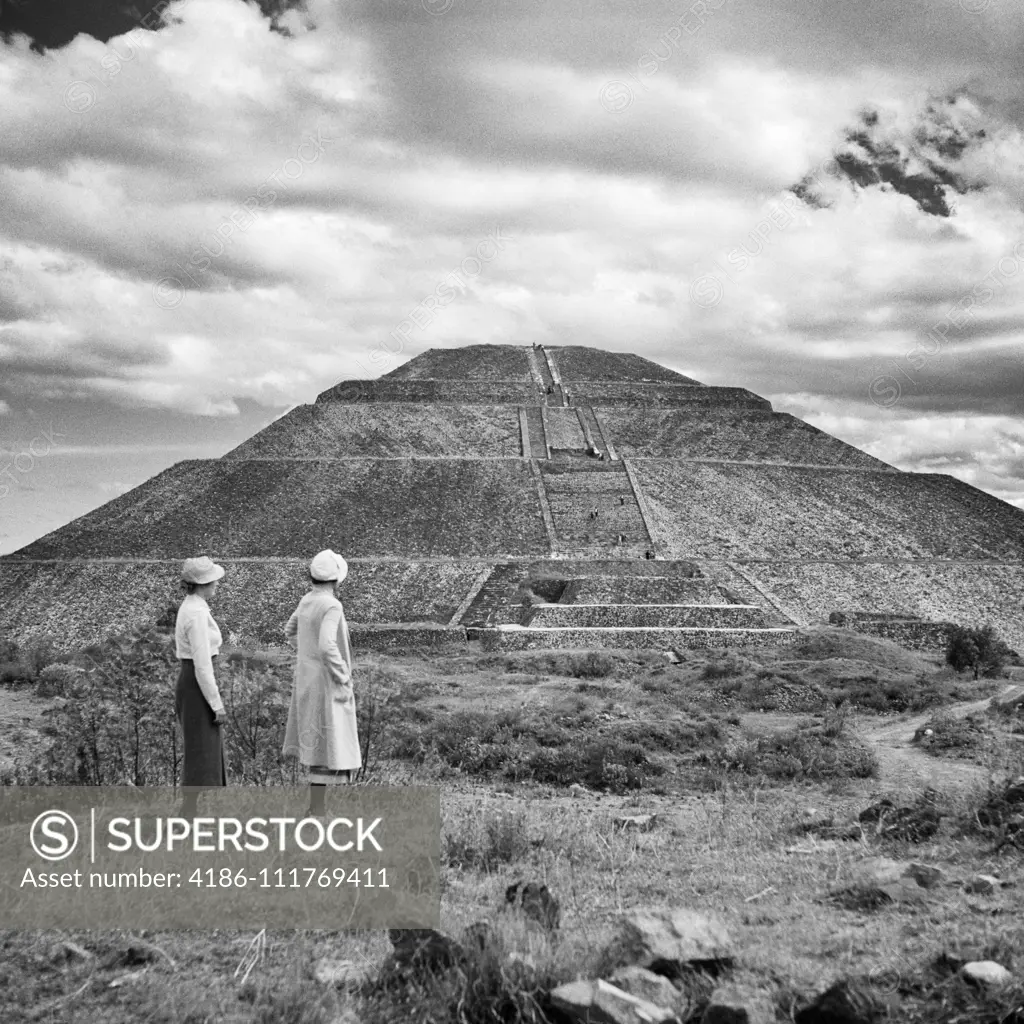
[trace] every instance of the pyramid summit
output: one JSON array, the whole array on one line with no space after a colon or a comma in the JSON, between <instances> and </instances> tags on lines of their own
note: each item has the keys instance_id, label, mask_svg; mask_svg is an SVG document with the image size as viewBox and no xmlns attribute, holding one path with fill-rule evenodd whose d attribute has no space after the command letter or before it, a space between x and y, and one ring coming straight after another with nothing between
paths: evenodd
<instances>
[{"instance_id":1,"label":"pyramid summit","mask_svg":"<svg viewBox=\"0 0 1024 1024\"><path fill-rule=\"evenodd\" d=\"M426 351L379 378L342 381L284 415L219 459L182 461L104 505L0 560L0 633L24 642L43 635L69 648L160 618L179 597L177 574L184 558L207 553L228 569L217 596L217 621L245 642L281 643L283 625L305 588L307 559L325 546L343 553L351 566L342 595L357 647L479 642L494 648L579 646L692 647L779 644L799 628L833 618L913 647L940 647L950 624L992 624L1015 648L1024 644L1018 613L1024 591L1024 512L948 475L904 473L788 414L775 412L769 401L741 387L712 387L638 356L579 346L476 345Z\"/></svg>"}]
</instances>

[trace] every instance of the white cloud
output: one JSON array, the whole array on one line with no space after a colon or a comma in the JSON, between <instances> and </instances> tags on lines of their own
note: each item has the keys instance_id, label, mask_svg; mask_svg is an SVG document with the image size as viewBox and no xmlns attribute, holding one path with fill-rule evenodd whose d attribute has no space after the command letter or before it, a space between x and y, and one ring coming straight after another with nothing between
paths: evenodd
<instances>
[{"instance_id":1,"label":"white cloud","mask_svg":"<svg viewBox=\"0 0 1024 1024\"><path fill-rule=\"evenodd\" d=\"M651 0L643 16L597 11L581 35L574 4L456 6L439 19L416 6L310 3L311 32L299 14L288 15L294 38L270 32L255 7L233 0L182 0L169 27L100 43L85 36L43 58L15 39L0 66L0 204L0 372L12 393L87 396L216 416L235 416L244 397L284 406L305 401L340 378L379 372L432 344L551 341L633 350L713 384L743 384L883 456L926 462L966 450L980 485L1012 494L1024 471L1007 447L981 430L950 427L956 409L1016 431L1021 416L1019 338L1024 319L1024 272L1009 277L903 388L896 418L870 403L867 385L880 374L895 374L928 331L1024 237L1024 140L1019 125L1024 89L1011 58L1021 30L994 11L971 18L952 0L917 9L869 0L854 14L796 0L765 6L736 0L708 15L696 34L669 34L685 12L666 0ZM920 127L929 96L971 81L972 93L945 112L986 123L987 139L964 155L963 170L990 187L958 198L955 218L928 217L905 195L822 180L830 209L779 204L785 187L825 160L869 101L887 112L882 138L906 142ZM512 239L427 326L411 330L402 352L382 366L368 356L496 227ZM719 280L719 302L696 303L690 285L702 274ZM612 81L627 85L621 110L604 89Z\"/></svg>"}]
</instances>

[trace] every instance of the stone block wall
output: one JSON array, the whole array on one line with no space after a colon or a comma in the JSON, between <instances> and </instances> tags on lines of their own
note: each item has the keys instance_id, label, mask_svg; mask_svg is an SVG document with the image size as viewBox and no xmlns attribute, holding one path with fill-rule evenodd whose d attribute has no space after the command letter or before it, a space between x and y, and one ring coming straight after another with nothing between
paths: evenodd
<instances>
[{"instance_id":1,"label":"stone block wall","mask_svg":"<svg viewBox=\"0 0 1024 1024\"><path fill-rule=\"evenodd\" d=\"M716 604L729 603L719 586L704 580L666 577L624 577L590 577L574 580L564 594L560 603L599 604Z\"/></svg>"},{"instance_id":2,"label":"stone block wall","mask_svg":"<svg viewBox=\"0 0 1024 1024\"><path fill-rule=\"evenodd\" d=\"M539 384L526 379L519 381L497 381L491 380L475 381L431 379L401 380L384 377L374 380L344 381L319 394L316 400L317 404L328 402L433 403L543 405L543 390Z\"/></svg>"},{"instance_id":3,"label":"stone block wall","mask_svg":"<svg viewBox=\"0 0 1024 1024\"><path fill-rule=\"evenodd\" d=\"M913 614L928 623L952 622L964 626L979 627L991 622L1000 636L1016 650L1024 650L1024 565L937 561L853 563L804 561L798 562L747 563L744 568L770 592L802 614L809 621L825 622L837 605L872 610L876 613Z\"/></svg>"},{"instance_id":4,"label":"stone block wall","mask_svg":"<svg viewBox=\"0 0 1024 1024\"><path fill-rule=\"evenodd\" d=\"M699 385L699 382L632 353L614 353L581 346L548 345L544 348L553 361L563 381L571 382L620 381L624 378L645 382L661 382L679 384Z\"/></svg>"},{"instance_id":5,"label":"stone block wall","mask_svg":"<svg viewBox=\"0 0 1024 1024\"><path fill-rule=\"evenodd\" d=\"M606 437L623 458L688 458L842 466L891 471L886 464L788 414L773 413L769 409L725 407L714 411L677 408L604 408L597 411Z\"/></svg>"},{"instance_id":6,"label":"stone block wall","mask_svg":"<svg viewBox=\"0 0 1024 1024\"><path fill-rule=\"evenodd\" d=\"M62 650L74 650L97 641L112 633L127 632L154 622L170 607L177 608L183 596L179 583L180 560L133 562L89 561L34 563L0 560L0 591L7 596L0 608L0 636L25 643L48 637ZM349 624L374 623L446 626L481 569L480 563L384 562L350 560L349 574L341 589L341 598ZM308 587L308 559L238 561L218 559L227 570L211 608L226 640L231 633L263 643L283 643L283 626Z\"/></svg>"},{"instance_id":7,"label":"stone block wall","mask_svg":"<svg viewBox=\"0 0 1024 1024\"><path fill-rule=\"evenodd\" d=\"M482 405L391 403L381 406L368 403L327 402L297 407L225 455L225 459L286 458L406 458L410 457L517 458L523 454L517 407L505 404Z\"/></svg>"},{"instance_id":8,"label":"stone block wall","mask_svg":"<svg viewBox=\"0 0 1024 1024\"><path fill-rule=\"evenodd\" d=\"M667 459L631 461L650 511L657 540L668 557L736 560L759 559L975 559L1024 560L1024 512L946 475L848 472L832 469L704 463Z\"/></svg>"},{"instance_id":9,"label":"stone block wall","mask_svg":"<svg viewBox=\"0 0 1024 1024\"><path fill-rule=\"evenodd\" d=\"M16 557L43 558L121 557L182 558L203 552L222 557L302 557L328 546L350 557L486 557L547 555L550 549L534 479L527 460L290 460L238 460L195 460L180 463L137 488L22 549Z\"/></svg>"},{"instance_id":10,"label":"stone block wall","mask_svg":"<svg viewBox=\"0 0 1024 1024\"><path fill-rule=\"evenodd\" d=\"M484 650L496 651L578 648L614 649L702 649L735 647L766 648L791 645L797 637L797 632L783 629L748 630L714 629L539 629L522 628L518 629L467 630L468 638L480 642Z\"/></svg>"},{"instance_id":11,"label":"stone block wall","mask_svg":"<svg viewBox=\"0 0 1024 1024\"><path fill-rule=\"evenodd\" d=\"M683 627L736 628L763 628L768 624L760 607L736 605L717 606L702 605L554 604L535 606L533 614L526 624L533 627Z\"/></svg>"},{"instance_id":12,"label":"stone block wall","mask_svg":"<svg viewBox=\"0 0 1024 1024\"><path fill-rule=\"evenodd\" d=\"M945 652L951 632L955 627L950 623L917 621L877 620L853 620L849 626L857 632L887 639L905 648L931 652Z\"/></svg>"}]
</instances>

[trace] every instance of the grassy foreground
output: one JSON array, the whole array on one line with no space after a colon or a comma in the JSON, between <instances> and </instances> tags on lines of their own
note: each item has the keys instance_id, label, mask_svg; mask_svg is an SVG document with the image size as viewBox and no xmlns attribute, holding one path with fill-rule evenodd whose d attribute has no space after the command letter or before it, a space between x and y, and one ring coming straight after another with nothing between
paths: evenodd
<instances>
[{"instance_id":1,"label":"grassy foreground","mask_svg":"<svg viewBox=\"0 0 1024 1024\"><path fill-rule=\"evenodd\" d=\"M643 906L689 907L713 912L726 922L739 948L734 976L770 994L778 1020L789 1020L833 979L862 976L881 999L898 999L895 1021L1024 1021L1021 847L977 813L989 798L991 770L1017 775L1024 767L1009 721L992 724L994 738L972 760L946 757L941 749L882 750L872 737L905 718L908 742L924 721L1002 688L1002 681L959 679L931 660L841 630L819 630L785 652L690 654L674 665L660 654L559 654L363 657L356 690L370 739L368 782L441 784L443 816L442 931L458 939L466 925L487 920L495 932L488 948L465 968L413 989L348 994L316 978L326 961L380 964L392 948L383 933L0 933L0 1017L1 1021L333 1024L384 1021L552 1020L544 994L562 980L603 976L622 913ZM103 781L119 782L126 765L142 765L153 785L174 769L165 752L166 695L173 678L158 637L129 651L94 651L56 671L36 663L0 695L34 700L41 713L23 731L3 770L6 783L46 784L106 770ZM288 768L275 763L291 667L277 652L239 654L222 675L232 717L232 779L257 784L288 781ZM877 854L941 867L945 881L913 902L842 901L831 894L853 881L860 863ZM942 818L937 832L918 843L865 831L854 840L821 838L856 823L858 813L883 795L912 803L932 780ZM562 928L553 937L505 907L505 886L520 878L545 882L562 904ZM997 960L1018 979L996 991L977 990L942 966L944 957ZM121 701L91 760L67 742L91 721L82 709L115 700ZM1007 883L989 894L966 892L961 882L983 872ZM694 978L690 1019L699 1020L712 983ZM651 831L622 830L616 816L657 814ZM133 716L156 723L152 733L118 729Z\"/></svg>"}]
</instances>

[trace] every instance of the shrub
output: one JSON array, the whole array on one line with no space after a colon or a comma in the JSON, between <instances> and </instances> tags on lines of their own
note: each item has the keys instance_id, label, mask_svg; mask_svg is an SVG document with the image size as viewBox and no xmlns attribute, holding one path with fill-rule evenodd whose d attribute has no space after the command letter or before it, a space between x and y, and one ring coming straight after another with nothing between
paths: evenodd
<instances>
[{"instance_id":1,"label":"shrub","mask_svg":"<svg viewBox=\"0 0 1024 1024\"><path fill-rule=\"evenodd\" d=\"M726 745L704 757L703 761L713 767L774 780L825 780L849 778L869 778L877 774L878 762L872 751L860 745L827 737L820 731L790 730L766 736L748 737L733 745Z\"/></svg>"},{"instance_id":2,"label":"shrub","mask_svg":"<svg viewBox=\"0 0 1024 1024\"><path fill-rule=\"evenodd\" d=\"M955 627L950 634L945 654L945 661L958 672L971 670L975 680L981 675L988 677L996 677L1000 675L1011 653L1007 645L996 634L994 628L990 623L978 629L967 627Z\"/></svg>"},{"instance_id":3,"label":"shrub","mask_svg":"<svg viewBox=\"0 0 1024 1024\"><path fill-rule=\"evenodd\" d=\"M989 839L997 841L999 847L1008 844L1024 849L1024 777L1019 777L1014 780L990 780L987 789L976 798L961 814L960 825L967 834L980 834Z\"/></svg>"},{"instance_id":4,"label":"shrub","mask_svg":"<svg viewBox=\"0 0 1024 1024\"><path fill-rule=\"evenodd\" d=\"M71 695L78 695L84 693L87 686L85 670L75 665L55 663L47 666L39 674L35 692L38 697L49 697Z\"/></svg>"},{"instance_id":5,"label":"shrub","mask_svg":"<svg viewBox=\"0 0 1024 1024\"><path fill-rule=\"evenodd\" d=\"M20 660L11 660L13 661L0 662L0 684L17 684L31 681L25 668Z\"/></svg>"},{"instance_id":6,"label":"shrub","mask_svg":"<svg viewBox=\"0 0 1024 1024\"><path fill-rule=\"evenodd\" d=\"M598 652L588 652L570 662L570 674L577 678L603 678L615 673L615 662L609 655Z\"/></svg>"},{"instance_id":7,"label":"shrub","mask_svg":"<svg viewBox=\"0 0 1024 1024\"><path fill-rule=\"evenodd\" d=\"M956 754L965 754L975 751L984 746L988 738L988 733L981 715L955 716L948 712L940 711L921 726L914 735L914 741L919 743L930 753L952 752Z\"/></svg>"},{"instance_id":8,"label":"shrub","mask_svg":"<svg viewBox=\"0 0 1024 1024\"><path fill-rule=\"evenodd\" d=\"M729 678L740 675L750 667L750 663L740 657L735 652L729 651L722 656L708 661L702 669L700 678L704 681Z\"/></svg>"},{"instance_id":9,"label":"shrub","mask_svg":"<svg viewBox=\"0 0 1024 1024\"><path fill-rule=\"evenodd\" d=\"M53 715L49 729L50 745L30 764L19 764L5 775L8 781L20 784L78 785L173 785L177 781L181 756L181 740L174 710L174 696L178 665L172 641L155 631L145 630L123 637L110 639L76 656L77 664L50 665L39 674L43 686L72 686L77 700L69 701ZM263 784L272 781L295 782L294 768L281 764L280 753L288 708L286 690L272 668L248 673L226 664L217 674L229 722L224 734L226 758L232 781Z\"/></svg>"},{"instance_id":10,"label":"shrub","mask_svg":"<svg viewBox=\"0 0 1024 1024\"><path fill-rule=\"evenodd\" d=\"M529 854L531 848L527 832L525 810L486 818L481 827L475 819L461 822L461 828L445 835L445 860L449 866L461 868L474 868L489 872L504 864L511 864L521 860Z\"/></svg>"}]
</instances>

